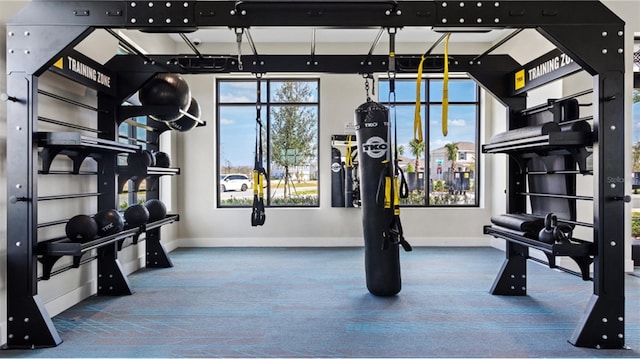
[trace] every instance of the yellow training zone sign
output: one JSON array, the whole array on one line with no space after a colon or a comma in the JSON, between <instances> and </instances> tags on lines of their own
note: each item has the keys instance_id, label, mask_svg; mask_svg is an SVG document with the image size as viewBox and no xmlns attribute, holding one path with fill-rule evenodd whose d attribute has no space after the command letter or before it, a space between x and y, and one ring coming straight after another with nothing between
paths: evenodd
<instances>
[{"instance_id":1,"label":"yellow training zone sign","mask_svg":"<svg viewBox=\"0 0 640 359\"><path fill-rule=\"evenodd\" d=\"M517 90L521 89L521 88L525 87L526 82L525 77L525 70L523 69L521 70L516 72L515 75L515 84L514 89Z\"/></svg>"},{"instance_id":2,"label":"yellow training zone sign","mask_svg":"<svg viewBox=\"0 0 640 359\"><path fill-rule=\"evenodd\" d=\"M115 74L99 63L74 50L70 50L55 61L50 69L54 72L84 85L95 90L106 93L111 95L115 94Z\"/></svg>"},{"instance_id":3,"label":"yellow training zone sign","mask_svg":"<svg viewBox=\"0 0 640 359\"><path fill-rule=\"evenodd\" d=\"M537 87L579 71L581 68L573 59L559 49L555 49L544 55L526 64L509 75L509 82L513 84L511 88L511 95L517 95Z\"/></svg>"}]
</instances>

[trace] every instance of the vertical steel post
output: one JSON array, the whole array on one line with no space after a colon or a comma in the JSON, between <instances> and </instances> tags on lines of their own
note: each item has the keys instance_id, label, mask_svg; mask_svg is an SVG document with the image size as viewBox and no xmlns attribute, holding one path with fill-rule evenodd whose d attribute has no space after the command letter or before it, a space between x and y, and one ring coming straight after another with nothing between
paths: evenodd
<instances>
[{"instance_id":1,"label":"vertical steel post","mask_svg":"<svg viewBox=\"0 0 640 359\"><path fill-rule=\"evenodd\" d=\"M594 170L597 165L598 174L594 179L594 241L598 254L594 256L593 275L593 293L581 320L569 340L573 345L603 348L623 348L625 335L624 260L624 183L625 179L624 164L618 155L625 153L624 142L624 74L616 71L611 71L594 76L594 130L599 139L594 146Z\"/></svg>"},{"instance_id":2,"label":"vertical steel post","mask_svg":"<svg viewBox=\"0 0 640 359\"><path fill-rule=\"evenodd\" d=\"M7 271L7 339L6 348L27 348L56 346L62 342L42 302L38 296L37 261L36 257L37 235L37 146L35 141L37 130L37 94L38 80L36 76L17 72L9 74L7 78L7 93L16 99L7 103Z\"/></svg>"},{"instance_id":3,"label":"vertical steel post","mask_svg":"<svg viewBox=\"0 0 640 359\"><path fill-rule=\"evenodd\" d=\"M117 242L98 248L98 295L130 295L134 292L130 285L128 280L122 269L118 257ZM117 153L105 153L98 162L98 174L97 178L100 195L98 199L98 210L117 209L118 205L117 157ZM114 97L99 93L98 98L98 108L105 111L98 111L98 129L100 133L99 137L117 142L118 132L118 126L117 111L120 104Z\"/></svg>"}]
</instances>

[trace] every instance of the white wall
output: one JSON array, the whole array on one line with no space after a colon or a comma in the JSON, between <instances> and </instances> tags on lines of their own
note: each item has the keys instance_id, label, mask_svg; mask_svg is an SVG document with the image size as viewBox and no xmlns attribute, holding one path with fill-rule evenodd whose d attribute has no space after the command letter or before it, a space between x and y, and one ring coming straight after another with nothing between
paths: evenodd
<instances>
[{"instance_id":1,"label":"white wall","mask_svg":"<svg viewBox=\"0 0 640 359\"><path fill-rule=\"evenodd\" d=\"M321 74L320 78L319 173L320 206L316 208L266 208L266 224L261 227L250 227L250 208L216 208L216 193L217 183L215 178L216 156L214 105L214 77L200 75L187 77L193 96L203 104L203 117L208 127L195 129L182 135L179 141L179 157L182 174L178 180L180 193L179 206L181 217L179 234L181 246L363 246L361 212L358 208L331 208L330 135L343 133L345 123L353 121L355 108L365 101L364 82L360 75L341 75ZM489 222L491 198L486 198L482 208L407 208L402 210L402 220L406 239L414 245L450 245L454 246L487 245L489 240L482 232L482 226ZM270 53L278 51L293 51L295 47L306 49L309 44L259 44L260 53ZM452 47L451 52L479 53L491 44L458 44ZM353 51L354 46L367 51L367 45L357 44L344 44L326 49L322 53ZM218 46L202 47L201 52L235 53L235 48L226 43ZM398 52L423 53L426 45L422 44L404 45L398 47ZM483 184L491 183L493 174L483 172ZM455 226L447 225L464 217L465 226ZM378 47L385 51L386 45L381 43ZM184 53L189 50L180 47ZM278 77L277 73L268 76Z\"/></svg>"}]
</instances>

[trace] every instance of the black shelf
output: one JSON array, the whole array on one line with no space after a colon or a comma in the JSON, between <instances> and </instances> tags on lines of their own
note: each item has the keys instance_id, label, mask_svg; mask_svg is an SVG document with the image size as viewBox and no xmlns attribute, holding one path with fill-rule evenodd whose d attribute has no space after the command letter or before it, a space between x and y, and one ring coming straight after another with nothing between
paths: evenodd
<instances>
[{"instance_id":1,"label":"black shelf","mask_svg":"<svg viewBox=\"0 0 640 359\"><path fill-rule=\"evenodd\" d=\"M149 230L158 228L164 225L172 223L179 220L179 215L175 214L171 214L160 220L155 221L142 226L126 228L122 231L116 234L99 238L83 243L72 241L66 237L52 239L38 243L36 251L40 261L43 265L43 270L42 279L46 280L50 278L52 269L57 260L64 256L70 256L74 257L72 267L77 268L81 263L81 256L94 249L100 248L116 242L120 242L129 237L137 237L141 234Z\"/></svg>"},{"instance_id":2,"label":"black shelf","mask_svg":"<svg viewBox=\"0 0 640 359\"><path fill-rule=\"evenodd\" d=\"M573 238L570 243L557 243L551 244L539 241L537 238L538 233L522 232L508 229L503 227L492 225L483 226L483 233L514 243L538 250L544 252L548 259L548 264L551 269L556 267L555 257L564 256L572 258L578 265L581 271L581 276L583 280L590 280L590 275L589 267L593 260L592 256L596 255L595 247L593 243Z\"/></svg>"},{"instance_id":3,"label":"black shelf","mask_svg":"<svg viewBox=\"0 0 640 359\"><path fill-rule=\"evenodd\" d=\"M530 152L541 153L557 150L565 150L570 147L583 147L592 145L592 132L587 132L568 131L566 132L552 132L548 134L521 139L482 145L482 153L495 153Z\"/></svg>"},{"instance_id":4,"label":"black shelf","mask_svg":"<svg viewBox=\"0 0 640 359\"><path fill-rule=\"evenodd\" d=\"M159 220L136 227L125 225L125 230L132 228L138 228L138 232L132 236L132 240L131 244L134 245L138 243L140 235L149 231L157 229L164 225L179 221L179 214L170 214L163 219ZM122 250L124 248L124 242L126 238L123 238L118 241L118 250Z\"/></svg>"},{"instance_id":5,"label":"black shelf","mask_svg":"<svg viewBox=\"0 0 640 359\"><path fill-rule=\"evenodd\" d=\"M139 187L144 179L151 178L153 183L147 183L147 190L151 190L160 176L171 176L180 174L180 168L149 167L145 168L133 168L125 166L118 166L117 170L118 176L118 189L120 193L123 193L124 186L129 179L135 182L134 190L128 190L132 192L138 191Z\"/></svg>"},{"instance_id":6,"label":"black shelf","mask_svg":"<svg viewBox=\"0 0 640 359\"><path fill-rule=\"evenodd\" d=\"M37 135L37 144L43 149L37 154L43 159L42 169L39 173L44 174L48 174L52 163L55 157L60 154L66 155L73 160L73 167L72 174L79 174L82 162L88 157L99 158L106 153L134 153L140 151L141 147L138 145L134 145L88 136L84 136L77 132L39 132Z\"/></svg>"}]
</instances>

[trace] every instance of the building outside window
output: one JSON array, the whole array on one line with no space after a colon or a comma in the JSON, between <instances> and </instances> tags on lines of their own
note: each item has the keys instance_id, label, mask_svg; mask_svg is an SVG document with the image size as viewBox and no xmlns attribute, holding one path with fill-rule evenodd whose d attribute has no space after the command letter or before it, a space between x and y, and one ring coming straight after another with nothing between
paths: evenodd
<instances>
[{"instance_id":1,"label":"building outside window","mask_svg":"<svg viewBox=\"0 0 640 359\"><path fill-rule=\"evenodd\" d=\"M423 125L424 140L421 144L414 140L413 129L416 94L416 79L396 79L395 102L390 101L388 80L381 80L379 86L379 96L383 104L390 107L391 122L396 124L400 165L403 169L407 178L410 192L409 198L400 200L404 206L478 206L479 200L478 186L479 120L480 107L479 100L479 88L475 82L468 78L457 78L449 80L448 134L443 136L442 125L442 94L443 80L438 78L423 79L421 86L421 114Z\"/></svg>"},{"instance_id":2,"label":"building outside window","mask_svg":"<svg viewBox=\"0 0 640 359\"><path fill-rule=\"evenodd\" d=\"M268 175L264 189L266 206L318 206L318 154L319 80L315 79L294 80L262 79L260 105L257 107L257 80L219 79L216 85L217 137L218 149L217 153L218 189L218 207L235 207L250 206L253 202L253 170L260 147L258 132L262 132L262 163ZM248 186L237 186L231 181L239 181L238 177L244 177L249 181Z\"/></svg>"}]
</instances>

